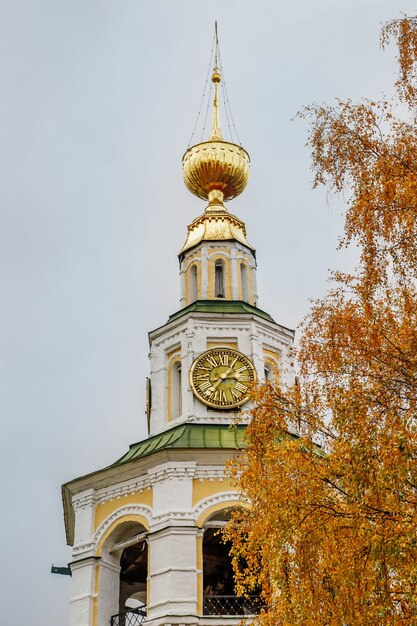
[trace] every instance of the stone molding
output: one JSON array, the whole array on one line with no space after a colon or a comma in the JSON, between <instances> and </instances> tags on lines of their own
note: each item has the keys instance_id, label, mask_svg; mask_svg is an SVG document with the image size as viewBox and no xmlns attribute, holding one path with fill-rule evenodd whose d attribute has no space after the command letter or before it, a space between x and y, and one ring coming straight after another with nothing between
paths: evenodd
<instances>
[{"instance_id":1,"label":"stone molding","mask_svg":"<svg viewBox=\"0 0 417 626\"><path fill-rule=\"evenodd\" d=\"M94 506L97 500L96 490L93 488L86 490L74 495L72 499L73 507L75 512L82 509Z\"/></svg>"},{"instance_id":2,"label":"stone molding","mask_svg":"<svg viewBox=\"0 0 417 626\"><path fill-rule=\"evenodd\" d=\"M94 534L94 544L96 549L99 542L109 527L117 520L126 516L133 515L143 516L151 527L152 515L151 507L144 505L138 505L130 504L121 507L115 511L102 522Z\"/></svg>"},{"instance_id":3,"label":"stone molding","mask_svg":"<svg viewBox=\"0 0 417 626\"><path fill-rule=\"evenodd\" d=\"M148 476L151 485L169 480L192 480L196 470L196 462L179 462L177 463L167 463L148 470Z\"/></svg>"},{"instance_id":4,"label":"stone molding","mask_svg":"<svg viewBox=\"0 0 417 626\"><path fill-rule=\"evenodd\" d=\"M209 330L212 334L212 332L216 332L223 333L226 331L228 332L228 337L230 334L230 330L233 326L233 331L235 332L234 336L236 336L236 332L243 331L247 331L249 327L249 323L243 320L238 323L236 322L232 325L232 321L226 320L220 325L218 320L216 320L216 325L214 325L213 320L206 319L208 320L203 323L195 324L195 331L204 330L202 331Z\"/></svg>"},{"instance_id":5,"label":"stone molding","mask_svg":"<svg viewBox=\"0 0 417 626\"><path fill-rule=\"evenodd\" d=\"M198 480L201 482L204 480L212 481L216 479L221 481L229 479L228 478L224 467L212 466L199 466L196 470L194 477L194 479Z\"/></svg>"},{"instance_id":6,"label":"stone molding","mask_svg":"<svg viewBox=\"0 0 417 626\"><path fill-rule=\"evenodd\" d=\"M132 479L107 487L97 490L96 495L96 503L101 504L107 501L113 501L129 495L132 495L138 492L142 492L147 489L151 489L151 483L148 476L146 474L140 477Z\"/></svg>"},{"instance_id":7,"label":"stone molding","mask_svg":"<svg viewBox=\"0 0 417 626\"><path fill-rule=\"evenodd\" d=\"M195 524L195 519L192 511L186 511L182 512L169 512L154 516L153 519L153 523L151 528L152 532L156 532L167 527L169 528L182 525L182 526L187 527Z\"/></svg>"},{"instance_id":8,"label":"stone molding","mask_svg":"<svg viewBox=\"0 0 417 626\"><path fill-rule=\"evenodd\" d=\"M240 500L239 493L236 491L227 491L207 497L199 501L195 506L193 510L194 516L195 521L207 510L211 507L218 504L228 503L232 501Z\"/></svg>"},{"instance_id":9,"label":"stone molding","mask_svg":"<svg viewBox=\"0 0 417 626\"><path fill-rule=\"evenodd\" d=\"M73 558L75 558L85 553L93 552L95 548L95 542L93 541L89 541L87 542L81 542L73 546L72 554ZM93 554L90 555L93 556Z\"/></svg>"},{"instance_id":10,"label":"stone molding","mask_svg":"<svg viewBox=\"0 0 417 626\"><path fill-rule=\"evenodd\" d=\"M158 529L152 529L149 533L148 538L150 543L155 540L175 534L178 535L198 535L199 530L192 521L191 524L186 526L182 525L182 526L175 525Z\"/></svg>"}]
</instances>

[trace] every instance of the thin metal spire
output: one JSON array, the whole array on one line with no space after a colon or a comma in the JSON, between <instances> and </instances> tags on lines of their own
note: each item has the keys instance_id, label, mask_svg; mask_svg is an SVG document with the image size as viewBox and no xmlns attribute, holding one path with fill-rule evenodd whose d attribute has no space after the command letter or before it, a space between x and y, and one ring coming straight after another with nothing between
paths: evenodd
<instances>
[{"instance_id":1,"label":"thin metal spire","mask_svg":"<svg viewBox=\"0 0 417 626\"><path fill-rule=\"evenodd\" d=\"M218 36L217 19L215 22L215 67L218 67L218 55L219 45L218 40Z\"/></svg>"},{"instance_id":2,"label":"thin metal spire","mask_svg":"<svg viewBox=\"0 0 417 626\"><path fill-rule=\"evenodd\" d=\"M213 113L212 120L212 127L210 136L210 140L221 140L223 139L220 127L220 114L218 96L218 86L221 80L221 75L218 67L219 47L218 40L217 21L215 21L215 66L213 71L212 80L214 87Z\"/></svg>"}]
</instances>

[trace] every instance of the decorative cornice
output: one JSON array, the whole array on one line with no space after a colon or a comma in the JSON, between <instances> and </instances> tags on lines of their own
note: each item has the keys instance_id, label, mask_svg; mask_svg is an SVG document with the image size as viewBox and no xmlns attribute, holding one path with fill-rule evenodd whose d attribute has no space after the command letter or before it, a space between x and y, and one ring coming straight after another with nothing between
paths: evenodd
<instances>
[{"instance_id":1,"label":"decorative cornice","mask_svg":"<svg viewBox=\"0 0 417 626\"><path fill-rule=\"evenodd\" d=\"M112 487L105 488L99 491L101 495L97 498L97 503L101 504L108 501L118 500L129 495L133 495L136 493L141 493L145 490L151 489L151 482L147 476L144 476L131 481L127 485L122 483Z\"/></svg>"},{"instance_id":2,"label":"decorative cornice","mask_svg":"<svg viewBox=\"0 0 417 626\"><path fill-rule=\"evenodd\" d=\"M209 466L205 467L198 467L194 476L194 479L200 481L207 480L211 481L216 480L224 481L222 480L229 480L224 467L220 468L216 466Z\"/></svg>"},{"instance_id":3,"label":"decorative cornice","mask_svg":"<svg viewBox=\"0 0 417 626\"><path fill-rule=\"evenodd\" d=\"M73 496L72 500L72 504L75 512L81 509L92 507L96 504L97 498L95 489L88 489Z\"/></svg>"},{"instance_id":4,"label":"decorative cornice","mask_svg":"<svg viewBox=\"0 0 417 626\"><path fill-rule=\"evenodd\" d=\"M192 480L196 470L196 462L179 462L177 463L167 463L148 470L148 473L150 484L154 485L154 484L168 480Z\"/></svg>"},{"instance_id":5,"label":"decorative cornice","mask_svg":"<svg viewBox=\"0 0 417 626\"><path fill-rule=\"evenodd\" d=\"M95 542L93 541L88 541L86 542L81 542L73 546L72 554L73 558L75 558L83 554L92 553L88 556L94 557L95 546Z\"/></svg>"},{"instance_id":6,"label":"decorative cornice","mask_svg":"<svg viewBox=\"0 0 417 626\"><path fill-rule=\"evenodd\" d=\"M151 532L156 532L163 529L167 527L174 526L176 527L181 526L187 527L195 525L195 519L194 515L192 511L187 511L173 512L169 512L154 516L152 521Z\"/></svg>"}]
</instances>

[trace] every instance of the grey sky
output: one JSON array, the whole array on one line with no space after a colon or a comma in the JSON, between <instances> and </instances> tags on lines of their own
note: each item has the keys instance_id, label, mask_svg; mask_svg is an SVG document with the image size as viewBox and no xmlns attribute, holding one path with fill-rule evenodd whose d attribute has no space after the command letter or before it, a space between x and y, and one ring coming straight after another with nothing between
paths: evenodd
<instances>
[{"instance_id":1,"label":"grey sky","mask_svg":"<svg viewBox=\"0 0 417 626\"><path fill-rule=\"evenodd\" d=\"M0 0L0 390L2 489L1 623L17 626L44 626L67 623L69 578L49 575L50 564L66 564L71 556L65 545L59 484L110 463L123 454L129 444L145 437L144 380L147 373L147 331L162 324L179 307L178 252L184 242L187 224L204 209L204 203L190 195L181 181L181 158L190 137L202 93L211 46L214 19L218 19L223 62L232 109L242 142L252 158L251 179L246 192L228 207L246 221L249 241L257 248L259 305L285 326L296 327L308 309L308 300L324 293L328 268L348 268L355 255L335 251L341 228L341 202L327 198L325 190L312 191L304 121L289 121L304 104L389 93L396 74L393 50L379 50L379 23L415 8L410 0L261 0L254 2L239 0L153 0Z\"/></svg>"}]
</instances>

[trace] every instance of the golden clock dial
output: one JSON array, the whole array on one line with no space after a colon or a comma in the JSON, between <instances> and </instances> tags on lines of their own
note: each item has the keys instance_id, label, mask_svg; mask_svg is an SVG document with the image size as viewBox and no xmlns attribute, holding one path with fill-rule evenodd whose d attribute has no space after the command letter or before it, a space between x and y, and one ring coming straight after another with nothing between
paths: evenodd
<instances>
[{"instance_id":1,"label":"golden clock dial","mask_svg":"<svg viewBox=\"0 0 417 626\"><path fill-rule=\"evenodd\" d=\"M227 348L213 348L200 355L194 362L190 370L190 384L195 396L205 404L213 408L228 409L239 407L248 400L250 387L256 380L256 371L250 360L238 351Z\"/></svg>"}]
</instances>

